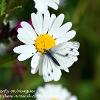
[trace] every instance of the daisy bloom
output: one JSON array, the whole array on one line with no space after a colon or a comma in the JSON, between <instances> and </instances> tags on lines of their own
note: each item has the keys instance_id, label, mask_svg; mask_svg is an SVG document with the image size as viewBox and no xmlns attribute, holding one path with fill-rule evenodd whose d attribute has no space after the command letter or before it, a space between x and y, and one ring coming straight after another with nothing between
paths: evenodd
<instances>
[{"instance_id":1,"label":"daisy bloom","mask_svg":"<svg viewBox=\"0 0 100 100\"><path fill-rule=\"evenodd\" d=\"M38 14L32 13L31 16L32 22L32 26L28 23L23 21L22 23L21 21L21 28L18 29L18 36L17 36L20 41L24 43L24 44L14 48L14 52L20 54L18 57L19 62L20 61L23 61L32 57L31 64L31 73L34 74L38 71L41 76L42 74L45 82L52 81L52 80L57 81L60 79L61 75L61 70L66 70L64 71L69 72L68 68L75 62L79 59L77 57L79 54L78 50L79 46L79 43L77 42L72 42L68 40L72 39L76 34L77 33L73 30L70 30L71 26L72 28L72 23L70 22L68 22L63 25L62 25L64 18L64 14L60 14L57 18L55 14L52 14L51 17L49 12L44 13L46 14L42 14L39 12L36 13Z\"/></svg>"},{"instance_id":2,"label":"daisy bloom","mask_svg":"<svg viewBox=\"0 0 100 100\"><path fill-rule=\"evenodd\" d=\"M72 96L70 92L66 89L61 86L61 85L47 84L43 87L39 87L37 90L35 95L36 99L37 100L77 100L77 97L76 96Z\"/></svg>"},{"instance_id":3,"label":"daisy bloom","mask_svg":"<svg viewBox=\"0 0 100 100\"><path fill-rule=\"evenodd\" d=\"M50 7L56 10L58 9L58 6L60 2L59 0L34 0L35 4L35 7L39 12L44 13L48 10L48 7Z\"/></svg>"}]
</instances>

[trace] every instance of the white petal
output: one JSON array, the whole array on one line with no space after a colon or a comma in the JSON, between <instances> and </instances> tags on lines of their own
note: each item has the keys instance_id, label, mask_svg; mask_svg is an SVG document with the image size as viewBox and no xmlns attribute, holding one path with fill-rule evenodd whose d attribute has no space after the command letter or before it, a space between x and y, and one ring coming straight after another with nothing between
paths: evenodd
<instances>
[{"instance_id":1,"label":"white petal","mask_svg":"<svg viewBox=\"0 0 100 100\"><path fill-rule=\"evenodd\" d=\"M41 55L40 61L38 66L39 68L39 75L43 75L42 68L43 70L43 55Z\"/></svg>"},{"instance_id":2,"label":"white petal","mask_svg":"<svg viewBox=\"0 0 100 100\"><path fill-rule=\"evenodd\" d=\"M26 54L28 53L23 53L19 55L18 58L19 61L23 61L27 59L28 59L34 55L31 53Z\"/></svg>"},{"instance_id":3,"label":"white petal","mask_svg":"<svg viewBox=\"0 0 100 100\"><path fill-rule=\"evenodd\" d=\"M58 38L57 39L57 44L58 44L69 41L71 39L75 37L76 33L74 30L72 30L70 31L65 34L64 34Z\"/></svg>"},{"instance_id":4,"label":"white petal","mask_svg":"<svg viewBox=\"0 0 100 100\"><path fill-rule=\"evenodd\" d=\"M44 74L43 75L45 82L48 82L54 80L54 76L52 72L53 69L49 60L48 56L47 55L45 61L47 58L47 62L45 64L47 65L45 67L43 66L44 67L43 72Z\"/></svg>"},{"instance_id":5,"label":"white petal","mask_svg":"<svg viewBox=\"0 0 100 100\"><path fill-rule=\"evenodd\" d=\"M60 0L52 0L58 4L60 3Z\"/></svg>"},{"instance_id":6,"label":"white petal","mask_svg":"<svg viewBox=\"0 0 100 100\"><path fill-rule=\"evenodd\" d=\"M45 56L44 61L46 62L43 62L43 75L45 82L48 82L54 80L54 81L58 81L60 79L61 75L61 71L59 67L60 66L55 65L55 64L52 60L52 59L47 56Z\"/></svg>"},{"instance_id":7,"label":"white petal","mask_svg":"<svg viewBox=\"0 0 100 100\"><path fill-rule=\"evenodd\" d=\"M49 80L50 81L54 80L53 73L52 74L53 69L51 65L51 61L49 57L48 58L48 72L47 76Z\"/></svg>"},{"instance_id":8,"label":"white petal","mask_svg":"<svg viewBox=\"0 0 100 100\"><path fill-rule=\"evenodd\" d=\"M68 69L71 65L72 67L72 65L74 62L74 60L68 56L66 57L61 56L57 54L54 54L55 59L58 61L61 66L60 65L61 69L65 70L64 69L66 70L67 67Z\"/></svg>"},{"instance_id":9,"label":"white petal","mask_svg":"<svg viewBox=\"0 0 100 100\"><path fill-rule=\"evenodd\" d=\"M51 61L51 65L53 69L53 72L50 73L54 75L51 76L53 76L53 80L56 81L60 80L61 75L61 71L59 67L56 65L55 65L53 61ZM51 60L50 57L49 59Z\"/></svg>"},{"instance_id":10,"label":"white petal","mask_svg":"<svg viewBox=\"0 0 100 100\"><path fill-rule=\"evenodd\" d=\"M71 28L72 27L72 23L71 22L67 22L67 23L63 25L57 30L55 34L56 36L54 37L59 38L61 36L62 36L68 32Z\"/></svg>"},{"instance_id":11,"label":"white petal","mask_svg":"<svg viewBox=\"0 0 100 100\"><path fill-rule=\"evenodd\" d=\"M44 14L44 18L43 27L43 32L41 33L47 33L47 32L49 28L50 15L49 11L48 11Z\"/></svg>"},{"instance_id":12,"label":"white petal","mask_svg":"<svg viewBox=\"0 0 100 100\"><path fill-rule=\"evenodd\" d=\"M42 14L38 12L37 15L34 13L31 14L32 24L37 34L41 34L42 32Z\"/></svg>"},{"instance_id":13,"label":"white petal","mask_svg":"<svg viewBox=\"0 0 100 100\"><path fill-rule=\"evenodd\" d=\"M22 28L20 28L17 30L19 34L17 36L18 39L22 42L26 44L34 44L34 36L33 38L31 34L30 36L31 32L30 34L31 31L26 30L28 29ZM34 34L34 33L33 32L33 34Z\"/></svg>"},{"instance_id":14,"label":"white petal","mask_svg":"<svg viewBox=\"0 0 100 100\"><path fill-rule=\"evenodd\" d=\"M56 38L57 34L56 32L57 32L59 28L62 24L64 19L64 14L60 14L55 20L52 26L50 31L48 32Z\"/></svg>"},{"instance_id":15,"label":"white petal","mask_svg":"<svg viewBox=\"0 0 100 100\"><path fill-rule=\"evenodd\" d=\"M53 1L52 0L48 0L48 6L56 10L58 9L58 5Z\"/></svg>"},{"instance_id":16,"label":"white petal","mask_svg":"<svg viewBox=\"0 0 100 100\"><path fill-rule=\"evenodd\" d=\"M64 49L59 49L55 51L54 52L61 55L66 56L64 55L69 55L78 56L79 54L79 53L76 49L70 48L62 48Z\"/></svg>"},{"instance_id":17,"label":"white petal","mask_svg":"<svg viewBox=\"0 0 100 100\"><path fill-rule=\"evenodd\" d=\"M43 69L42 69L44 81L47 82L52 81L52 77L50 77L50 76L49 73L50 75L49 71L50 71L48 67L49 61L48 63L48 58L45 54L44 56L43 65Z\"/></svg>"},{"instance_id":18,"label":"white petal","mask_svg":"<svg viewBox=\"0 0 100 100\"><path fill-rule=\"evenodd\" d=\"M47 0L34 0L35 2L35 8L36 8L38 12L40 12L44 14L48 9L48 7Z\"/></svg>"},{"instance_id":19,"label":"white petal","mask_svg":"<svg viewBox=\"0 0 100 100\"><path fill-rule=\"evenodd\" d=\"M58 9L59 0L34 0L35 2L35 7L37 10L38 11L44 14L48 9L48 6L56 10Z\"/></svg>"},{"instance_id":20,"label":"white petal","mask_svg":"<svg viewBox=\"0 0 100 100\"><path fill-rule=\"evenodd\" d=\"M31 36L34 40L37 36L34 30L30 24L26 22L22 21L24 22L21 22L21 26L27 30L28 32L29 30L28 35L30 35L30 38Z\"/></svg>"},{"instance_id":21,"label":"white petal","mask_svg":"<svg viewBox=\"0 0 100 100\"><path fill-rule=\"evenodd\" d=\"M55 59L59 62L61 69L67 68L66 67L66 63L65 59L57 54L55 54L53 55Z\"/></svg>"},{"instance_id":22,"label":"white petal","mask_svg":"<svg viewBox=\"0 0 100 100\"><path fill-rule=\"evenodd\" d=\"M41 57L37 52L33 57L31 61L31 66L32 68L31 73L34 74L37 72L37 68L39 64L40 60L40 56Z\"/></svg>"},{"instance_id":23,"label":"white petal","mask_svg":"<svg viewBox=\"0 0 100 100\"><path fill-rule=\"evenodd\" d=\"M64 42L64 43L57 45L53 48L52 47L53 52L64 49L68 49L66 48L70 49L72 48L73 49L78 50L80 46L80 43L78 42Z\"/></svg>"},{"instance_id":24,"label":"white petal","mask_svg":"<svg viewBox=\"0 0 100 100\"><path fill-rule=\"evenodd\" d=\"M72 96L68 99L71 100L77 100L77 97L76 96Z\"/></svg>"},{"instance_id":25,"label":"white petal","mask_svg":"<svg viewBox=\"0 0 100 100\"><path fill-rule=\"evenodd\" d=\"M78 57L73 55L69 55L69 59L70 58L72 62L76 62L78 59Z\"/></svg>"},{"instance_id":26,"label":"white petal","mask_svg":"<svg viewBox=\"0 0 100 100\"><path fill-rule=\"evenodd\" d=\"M51 29L52 25L56 18L56 15L54 14L52 14L49 22L49 31Z\"/></svg>"},{"instance_id":27,"label":"white petal","mask_svg":"<svg viewBox=\"0 0 100 100\"><path fill-rule=\"evenodd\" d=\"M39 29L39 33L37 34L41 34L43 31L43 18L42 13L38 12L37 13L37 17L39 22L38 25Z\"/></svg>"},{"instance_id":28,"label":"white petal","mask_svg":"<svg viewBox=\"0 0 100 100\"><path fill-rule=\"evenodd\" d=\"M35 45L21 45L17 47L16 47L13 49L15 53L20 53L18 54L23 53L35 53L36 51L35 47L33 46Z\"/></svg>"},{"instance_id":29,"label":"white petal","mask_svg":"<svg viewBox=\"0 0 100 100\"><path fill-rule=\"evenodd\" d=\"M56 37L56 39L58 35L59 38L59 36L63 35L63 34L68 32L71 28L72 27L72 23L70 22L68 22L66 23L60 27L57 33L58 34Z\"/></svg>"},{"instance_id":30,"label":"white petal","mask_svg":"<svg viewBox=\"0 0 100 100\"><path fill-rule=\"evenodd\" d=\"M72 47L76 49L77 51L79 49L80 45L80 43L78 42L72 42Z\"/></svg>"},{"instance_id":31,"label":"white petal","mask_svg":"<svg viewBox=\"0 0 100 100\"><path fill-rule=\"evenodd\" d=\"M67 68L63 69L64 71L69 72L69 70L70 69Z\"/></svg>"}]
</instances>

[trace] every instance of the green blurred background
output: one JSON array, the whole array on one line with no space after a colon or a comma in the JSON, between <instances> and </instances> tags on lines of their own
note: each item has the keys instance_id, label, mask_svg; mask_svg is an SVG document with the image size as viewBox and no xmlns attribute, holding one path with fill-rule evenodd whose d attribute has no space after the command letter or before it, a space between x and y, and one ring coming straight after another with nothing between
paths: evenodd
<instances>
[{"instance_id":1,"label":"green blurred background","mask_svg":"<svg viewBox=\"0 0 100 100\"><path fill-rule=\"evenodd\" d=\"M61 84L70 91L73 93L71 94L78 96L78 100L100 100L100 0L61 0L62 4L61 2L59 9L56 11L49 9L52 13L58 14L63 13L65 14L65 22L70 21L74 22L73 23L73 27L77 32L77 36L76 34L75 40L80 42L81 45L79 51L80 53L78 62L74 63L74 65L70 68L70 72L68 73L63 72L63 74L60 81L56 82L50 82L52 83ZM7 89L9 90L14 89L31 89L36 90L38 86L42 86L45 84L43 80L42 76L39 76L38 73L36 75L32 75L30 72L30 60L25 61L23 62L19 62L16 60L17 56L12 50L15 46L20 44L16 37L17 33L15 29L16 23L17 23L23 20L25 21L29 21L31 13L37 11L34 7L34 2L31 0L0 0L0 90ZM14 99L9 98L1 99L0 97L0 100L20 100L12 98ZM30 99L27 100L31 100L31 97ZM26 100L28 99L23 99Z\"/></svg>"}]
</instances>

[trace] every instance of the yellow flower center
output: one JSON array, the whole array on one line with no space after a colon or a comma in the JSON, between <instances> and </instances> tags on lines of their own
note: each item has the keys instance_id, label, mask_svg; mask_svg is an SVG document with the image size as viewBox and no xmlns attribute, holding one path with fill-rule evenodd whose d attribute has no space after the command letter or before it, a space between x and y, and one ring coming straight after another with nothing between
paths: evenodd
<instances>
[{"instance_id":1,"label":"yellow flower center","mask_svg":"<svg viewBox=\"0 0 100 100\"><path fill-rule=\"evenodd\" d=\"M49 100L59 100L55 97L53 97Z\"/></svg>"},{"instance_id":2,"label":"yellow flower center","mask_svg":"<svg viewBox=\"0 0 100 100\"><path fill-rule=\"evenodd\" d=\"M35 41L35 46L38 52L42 53L42 54L46 52L46 50L48 50L56 45L56 42L54 38L48 34L42 34L38 36Z\"/></svg>"}]
</instances>

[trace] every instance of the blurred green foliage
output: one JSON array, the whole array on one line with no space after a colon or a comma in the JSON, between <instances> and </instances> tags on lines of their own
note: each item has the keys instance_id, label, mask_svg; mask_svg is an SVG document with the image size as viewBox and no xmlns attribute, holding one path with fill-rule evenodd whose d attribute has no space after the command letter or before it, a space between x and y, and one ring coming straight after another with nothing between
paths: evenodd
<instances>
[{"instance_id":1,"label":"blurred green foliage","mask_svg":"<svg viewBox=\"0 0 100 100\"><path fill-rule=\"evenodd\" d=\"M0 6L0 16L1 16L5 13L6 5L6 1L5 0L1 0L0 3L1 1Z\"/></svg>"},{"instance_id":2,"label":"blurred green foliage","mask_svg":"<svg viewBox=\"0 0 100 100\"><path fill-rule=\"evenodd\" d=\"M77 31L77 35L75 39L76 40L80 42L81 46L79 51L80 53L79 60L70 68L70 72L68 73L63 72L63 74L60 81L58 82L53 82L57 84L62 84L64 87L69 89L73 94L78 96L79 100L99 100L100 98L100 0L65 0L66 5L60 7L58 11L55 11L51 9L49 10L57 14L64 13L65 15L65 22L68 21L72 21L73 23L73 28ZM0 89L33 89L35 90L38 86L46 84L43 81L42 77L37 74L35 75L31 75L30 72L30 59L29 61L21 62L20 66L24 72L23 74L20 73L15 71L14 67L18 66L16 62L16 57L11 48L10 52L7 52L4 56L0 56ZM28 21L32 12L36 12L36 9L34 8L34 4L33 0L0 0L0 27L4 21L5 20L9 21L10 20L16 20L20 21L23 20ZM11 43L9 39L5 40L4 42L7 46L9 50Z\"/></svg>"}]
</instances>

